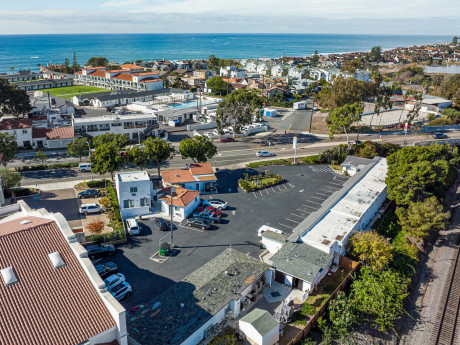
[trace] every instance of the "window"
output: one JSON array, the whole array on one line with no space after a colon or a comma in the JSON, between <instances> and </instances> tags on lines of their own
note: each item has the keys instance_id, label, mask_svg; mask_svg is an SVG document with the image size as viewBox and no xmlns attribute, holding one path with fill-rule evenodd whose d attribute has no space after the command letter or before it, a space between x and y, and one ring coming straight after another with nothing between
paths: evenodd
<instances>
[{"instance_id":1,"label":"window","mask_svg":"<svg viewBox=\"0 0 460 345\"><path fill-rule=\"evenodd\" d=\"M141 198L140 200L140 204L141 208L143 206L148 206L150 205L150 201L149 198Z\"/></svg>"},{"instance_id":2,"label":"window","mask_svg":"<svg viewBox=\"0 0 460 345\"><path fill-rule=\"evenodd\" d=\"M126 208L130 208L134 207L134 200L128 199L127 200L123 200L123 207Z\"/></svg>"},{"instance_id":3,"label":"window","mask_svg":"<svg viewBox=\"0 0 460 345\"><path fill-rule=\"evenodd\" d=\"M177 206L174 206L174 211L176 212L180 212L181 210L181 208Z\"/></svg>"},{"instance_id":4,"label":"window","mask_svg":"<svg viewBox=\"0 0 460 345\"><path fill-rule=\"evenodd\" d=\"M130 192L133 193L137 193L138 189L137 187L130 187Z\"/></svg>"},{"instance_id":5,"label":"window","mask_svg":"<svg viewBox=\"0 0 460 345\"><path fill-rule=\"evenodd\" d=\"M23 129L22 132L23 134L27 134L27 130L25 129Z\"/></svg>"}]
</instances>

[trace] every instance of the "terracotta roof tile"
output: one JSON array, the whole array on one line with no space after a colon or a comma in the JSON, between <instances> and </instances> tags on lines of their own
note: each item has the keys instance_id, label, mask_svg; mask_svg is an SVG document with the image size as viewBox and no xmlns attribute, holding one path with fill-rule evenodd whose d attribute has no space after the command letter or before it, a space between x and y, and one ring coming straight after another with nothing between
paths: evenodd
<instances>
[{"instance_id":1,"label":"terracotta roof tile","mask_svg":"<svg viewBox=\"0 0 460 345\"><path fill-rule=\"evenodd\" d=\"M0 324L0 344L17 345L48 345L52 344L75 345L116 326L116 325L72 250L54 221L25 217L0 224L1 233L0 240L0 268L12 267L18 281L6 287L4 281L0 279ZM58 251L66 265L58 268L53 267L47 254ZM32 220L32 223L20 224L25 220Z\"/></svg>"},{"instance_id":2,"label":"terracotta roof tile","mask_svg":"<svg viewBox=\"0 0 460 345\"><path fill-rule=\"evenodd\" d=\"M195 180L192 175L189 169L172 169L170 170L162 170L161 173L164 183L168 183L173 184L179 183L194 182Z\"/></svg>"},{"instance_id":3,"label":"terracotta roof tile","mask_svg":"<svg viewBox=\"0 0 460 345\"><path fill-rule=\"evenodd\" d=\"M67 139L74 138L74 132L73 127L60 127L56 128L50 128L46 130L46 136L48 140L61 139Z\"/></svg>"},{"instance_id":4,"label":"terracotta roof tile","mask_svg":"<svg viewBox=\"0 0 460 345\"><path fill-rule=\"evenodd\" d=\"M124 64L119 66L122 68L125 69L144 69L143 67L133 64Z\"/></svg>"},{"instance_id":5,"label":"terracotta roof tile","mask_svg":"<svg viewBox=\"0 0 460 345\"><path fill-rule=\"evenodd\" d=\"M112 77L112 79L117 79L121 80L132 81L133 79L132 75L125 73L121 73L116 76Z\"/></svg>"},{"instance_id":6,"label":"terracotta roof tile","mask_svg":"<svg viewBox=\"0 0 460 345\"><path fill-rule=\"evenodd\" d=\"M214 172L210 163L209 162L205 162L203 163L195 163L189 164L190 172L191 170L192 175L212 174L214 174Z\"/></svg>"},{"instance_id":7,"label":"terracotta roof tile","mask_svg":"<svg viewBox=\"0 0 460 345\"><path fill-rule=\"evenodd\" d=\"M173 197L173 204L174 206L185 207L195 199L200 193L199 191L194 191L183 188L177 187L175 187L176 196ZM170 200L168 194L165 194L158 199L163 200L167 200L167 204L170 204ZM165 193L169 193L169 192L172 187L168 187L157 193L160 194Z\"/></svg>"},{"instance_id":8,"label":"terracotta roof tile","mask_svg":"<svg viewBox=\"0 0 460 345\"><path fill-rule=\"evenodd\" d=\"M0 122L0 130L9 130L22 129L31 128L32 126L32 119L5 119Z\"/></svg>"},{"instance_id":9,"label":"terracotta roof tile","mask_svg":"<svg viewBox=\"0 0 460 345\"><path fill-rule=\"evenodd\" d=\"M45 138L46 136L46 128L33 128L32 131L32 138Z\"/></svg>"},{"instance_id":10,"label":"terracotta roof tile","mask_svg":"<svg viewBox=\"0 0 460 345\"><path fill-rule=\"evenodd\" d=\"M105 76L105 71L100 70L96 70L96 71L90 73L89 75L99 77L101 77L105 78L106 74Z\"/></svg>"}]
</instances>

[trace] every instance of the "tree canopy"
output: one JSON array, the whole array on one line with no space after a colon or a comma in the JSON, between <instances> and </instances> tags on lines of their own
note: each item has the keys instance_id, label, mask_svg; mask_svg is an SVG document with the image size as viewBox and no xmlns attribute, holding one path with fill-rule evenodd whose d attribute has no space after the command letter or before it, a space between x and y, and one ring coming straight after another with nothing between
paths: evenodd
<instances>
[{"instance_id":1,"label":"tree canopy","mask_svg":"<svg viewBox=\"0 0 460 345\"><path fill-rule=\"evenodd\" d=\"M19 187L22 177L20 173L11 171L10 169L4 168L0 168L0 174L1 182L3 190L10 192L15 187Z\"/></svg>"},{"instance_id":2,"label":"tree canopy","mask_svg":"<svg viewBox=\"0 0 460 345\"><path fill-rule=\"evenodd\" d=\"M29 97L25 91L19 88L16 84L10 83L5 79L0 79L0 117L5 114L9 113L16 117L26 114L32 109L30 105L30 101Z\"/></svg>"},{"instance_id":3,"label":"tree canopy","mask_svg":"<svg viewBox=\"0 0 460 345\"><path fill-rule=\"evenodd\" d=\"M342 65L341 70L350 73L355 73L357 69L358 69L361 67L361 63L359 60L355 59L344 62Z\"/></svg>"},{"instance_id":4,"label":"tree canopy","mask_svg":"<svg viewBox=\"0 0 460 345\"><path fill-rule=\"evenodd\" d=\"M369 55L370 61L374 62L378 61L382 59L382 54L381 56L382 50L380 46L375 46L371 48L371 51Z\"/></svg>"},{"instance_id":5,"label":"tree canopy","mask_svg":"<svg viewBox=\"0 0 460 345\"><path fill-rule=\"evenodd\" d=\"M403 207L398 207L396 211L399 221L399 223L406 232L411 236L419 238L424 238L428 237L431 231L444 229L447 227L450 216L450 212L443 212L443 207L438 201L435 196L428 198L423 201L411 203L407 209Z\"/></svg>"},{"instance_id":6,"label":"tree canopy","mask_svg":"<svg viewBox=\"0 0 460 345\"><path fill-rule=\"evenodd\" d=\"M452 76L445 79L444 80L441 85L440 91L442 96L447 98L451 100L452 101L454 105L459 106L460 104L460 74L456 74Z\"/></svg>"},{"instance_id":7,"label":"tree canopy","mask_svg":"<svg viewBox=\"0 0 460 345\"><path fill-rule=\"evenodd\" d=\"M361 115L363 111L361 105L357 102L353 103L342 106L334 109L331 113L328 120L328 127L330 132L329 136L332 140L334 134L339 133L345 132L347 138L347 142L349 142L348 133L350 128L352 124L361 120Z\"/></svg>"},{"instance_id":8,"label":"tree canopy","mask_svg":"<svg viewBox=\"0 0 460 345\"><path fill-rule=\"evenodd\" d=\"M93 138L92 141L95 148L104 144L105 144L113 142L121 149L129 143L129 134L113 133L104 133L106 134L99 135Z\"/></svg>"},{"instance_id":9,"label":"tree canopy","mask_svg":"<svg viewBox=\"0 0 460 345\"><path fill-rule=\"evenodd\" d=\"M9 162L13 159L18 149L18 146L15 137L11 135L6 132L2 132L4 133L0 133L0 153L2 154L2 158L0 163L4 165L6 167Z\"/></svg>"},{"instance_id":10,"label":"tree canopy","mask_svg":"<svg viewBox=\"0 0 460 345\"><path fill-rule=\"evenodd\" d=\"M120 155L119 150L120 148L116 142L113 141L97 146L95 152L90 156L91 170L96 173L103 174L110 173L113 181L113 177L114 171L118 170L122 165L125 159Z\"/></svg>"},{"instance_id":11,"label":"tree canopy","mask_svg":"<svg viewBox=\"0 0 460 345\"><path fill-rule=\"evenodd\" d=\"M144 151L145 151L148 159L154 163L158 170L158 174L160 177L160 172L162 164L166 161L173 158L175 151L173 145L169 142L163 139L156 137L153 140L150 136L148 139L143 142L144 147Z\"/></svg>"},{"instance_id":12,"label":"tree canopy","mask_svg":"<svg viewBox=\"0 0 460 345\"><path fill-rule=\"evenodd\" d=\"M319 61L319 57L318 50L315 50L315 51L311 58L310 62L312 66L314 66L318 65Z\"/></svg>"},{"instance_id":13,"label":"tree canopy","mask_svg":"<svg viewBox=\"0 0 460 345\"><path fill-rule=\"evenodd\" d=\"M241 127L252 123L255 111L262 107L262 100L258 91L254 90L248 91L243 89L239 89L231 92L231 93L224 97L223 101L219 103L217 111L216 121L218 129L221 133L224 126L228 125L232 125L235 133L240 133Z\"/></svg>"},{"instance_id":14,"label":"tree canopy","mask_svg":"<svg viewBox=\"0 0 460 345\"><path fill-rule=\"evenodd\" d=\"M205 136L200 135L192 138L187 138L181 141L179 146L179 150L181 155L183 159L191 158L195 162L205 162L209 160L217 154L217 149L212 140Z\"/></svg>"},{"instance_id":15,"label":"tree canopy","mask_svg":"<svg viewBox=\"0 0 460 345\"><path fill-rule=\"evenodd\" d=\"M86 65L89 66L95 67L106 66L110 63L109 62L105 57L92 57L87 61Z\"/></svg>"},{"instance_id":16,"label":"tree canopy","mask_svg":"<svg viewBox=\"0 0 460 345\"><path fill-rule=\"evenodd\" d=\"M83 138L75 138L75 139L67 143L66 147L67 149L67 155L73 155L79 157L80 163L81 161L82 156L88 156L89 154L89 148L87 139Z\"/></svg>"},{"instance_id":17,"label":"tree canopy","mask_svg":"<svg viewBox=\"0 0 460 345\"><path fill-rule=\"evenodd\" d=\"M226 95L227 93L228 84L224 81L222 77L218 76L211 78L206 82L206 87L211 89L213 94L215 94Z\"/></svg>"},{"instance_id":18,"label":"tree canopy","mask_svg":"<svg viewBox=\"0 0 460 345\"><path fill-rule=\"evenodd\" d=\"M127 154L127 158L128 162L139 168L142 170L146 167L148 166L149 161L145 147L133 146Z\"/></svg>"},{"instance_id":19,"label":"tree canopy","mask_svg":"<svg viewBox=\"0 0 460 345\"><path fill-rule=\"evenodd\" d=\"M393 258L391 245L386 238L378 234L374 231L369 231L365 232L360 232L355 234L350 240L352 247L351 253L366 265L370 266L375 270L381 270L387 267Z\"/></svg>"}]
</instances>

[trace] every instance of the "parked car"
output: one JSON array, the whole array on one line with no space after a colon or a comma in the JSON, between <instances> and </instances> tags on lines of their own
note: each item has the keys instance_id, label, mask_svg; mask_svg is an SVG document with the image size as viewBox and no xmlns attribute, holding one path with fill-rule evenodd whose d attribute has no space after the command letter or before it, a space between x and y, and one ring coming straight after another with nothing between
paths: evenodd
<instances>
[{"instance_id":1,"label":"parked car","mask_svg":"<svg viewBox=\"0 0 460 345\"><path fill-rule=\"evenodd\" d=\"M161 232L162 231L166 231L170 230L170 222L164 219L160 218L155 218L155 224Z\"/></svg>"},{"instance_id":2,"label":"parked car","mask_svg":"<svg viewBox=\"0 0 460 345\"><path fill-rule=\"evenodd\" d=\"M134 218L131 218L126 220L127 232L128 230L129 235L133 236L135 235L139 235L141 230L141 229L138 223Z\"/></svg>"},{"instance_id":3,"label":"parked car","mask_svg":"<svg viewBox=\"0 0 460 345\"><path fill-rule=\"evenodd\" d=\"M221 216L217 216L213 213L209 211L205 210L204 211L198 212L193 213L192 216L196 218L200 218L208 220L212 222L213 223L220 223L222 220Z\"/></svg>"},{"instance_id":4,"label":"parked car","mask_svg":"<svg viewBox=\"0 0 460 345\"><path fill-rule=\"evenodd\" d=\"M205 219L199 218L192 218L186 220L185 226L198 228L204 230L209 230L211 227L211 221Z\"/></svg>"},{"instance_id":5,"label":"parked car","mask_svg":"<svg viewBox=\"0 0 460 345\"><path fill-rule=\"evenodd\" d=\"M81 205L79 210L80 214L84 214L86 215L90 213L102 213L106 210L100 205L95 203L89 203L87 204L83 204Z\"/></svg>"},{"instance_id":6,"label":"parked car","mask_svg":"<svg viewBox=\"0 0 460 345\"><path fill-rule=\"evenodd\" d=\"M204 132L203 135L209 137L209 138L214 135L210 132Z\"/></svg>"},{"instance_id":7,"label":"parked car","mask_svg":"<svg viewBox=\"0 0 460 345\"><path fill-rule=\"evenodd\" d=\"M235 142L235 139L233 138L222 138L221 137L220 142Z\"/></svg>"},{"instance_id":8,"label":"parked car","mask_svg":"<svg viewBox=\"0 0 460 345\"><path fill-rule=\"evenodd\" d=\"M211 132L213 136L218 136L219 134L218 130L214 130Z\"/></svg>"},{"instance_id":9,"label":"parked car","mask_svg":"<svg viewBox=\"0 0 460 345\"><path fill-rule=\"evenodd\" d=\"M256 156L259 157L268 157L275 156L275 154L271 152L267 151L260 151L256 153Z\"/></svg>"},{"instance_id":10,"label":"parked car","mask_svg":"<svg viewBox=\"0 0 460 345\"><path fill-rule=\"evenodd\" d=\"M128 297L132 294L132 288L130 284L125 281L109 289L108 290L113 297L118 301L120 301Z\"/></svg>"},{"instance_id":11,"label":"parked car","mask_svg":"<svg viewBox=\"0 0 460 345\"><path fill-rule=\"evenodd\" d=\"M96 198L101 196L100 191L97 189L90 189L83 191L78 194L78 196L80 199L87 198Z\"/></svg>"},{"instance_id":12,"label":"parked car","mask_svg":"<svg viewBox=\"0 0 460 345\"><path fill-rule=\"evenodd\" d=\"M313 110L317 111L318 109L318 108L315 104L313 107Z\"/></svg>"},{"instance_id":13,"label":"parked car","mask_svg":"<svg viewBox=\"0 0 460 345\"><path fill-rule=\"evenodd\" d=\"M80 163L78 166L79 173L80 172L91 172L91 164L89 163Z\"/></svg>"},{"instance_id":14,"label":"parked car","mask_svg":"<svg viewBox=\"0 0 460 345\"><path fill-rule=\"evenodd\" d=\"M221 209L218 209L214 207L208 205L204 205L197 208L198 213L199 212L206 211L210 212L216 216L222 216L222 212Z\"/></svg>"},{"instance_id":15,"label":"parked car","mask_svg":"<svg viewBox=\"0 0 460 345\"><path fill-rule=\"evenodd\" d=\"M447 139L448 137L448 136L442 133L441 133L436 132L432 134L433 139Z\"/></svg>"},{"instance_id":16,"label":"parked car","mask_svg":"<svg viewBox=\"0 0 460 345\"><path fill-rule=\"evenodd\" d=\"M110 244L96 244L92 245L88 245L87 247L88 257L91 259L99 258L114 255L116 251L114 245Z\"/></svg>"},{"instance_id":17,"label":"parked car","mask_svg":"<svg viewBox=\"0 0 460 345\"><path fill-rule=\"evenodd\" d=\"M118 268L116 264L112 262L108 262L108 263L95 266L95 268L100 277L103 279L109 276L110 275L118 272Z\"/></svg>"},{"instance_id":18,"label":"parked car","mask_svg":"<svg viewBox=\"0 0 460 345\"><path fill-rule=\"evenodd\" d=\"M228 205L226 204L228 203L220 199L208 199L203 201L203 205L208 205L218 209L226 209Z\"/></svg>"},{"instance_id":19,"label":"parked car","mask_svg":"<svg viewBox=\"0 0 460 345\"><path fill-rule=\"evenodd\" d=\"M105 279L104 280L105 286L106 284L107 289L110 289L125 281L125 277L124 275L120 273L116 273L111 275Z\"/></svg>"}]
</instances>

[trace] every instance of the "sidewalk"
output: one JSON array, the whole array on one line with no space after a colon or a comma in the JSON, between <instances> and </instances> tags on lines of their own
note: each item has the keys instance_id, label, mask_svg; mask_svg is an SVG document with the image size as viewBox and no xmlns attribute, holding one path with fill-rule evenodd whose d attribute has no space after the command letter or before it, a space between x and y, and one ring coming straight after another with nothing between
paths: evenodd
<instances>
[{"instance_id":1,"label":"sidewalk","mask_svg":"<svg viewBox=\"0 0 460 345\"><path fill-rule=\"evenodd\" d=\"M58 182L50 183L46 183L42 184L38 183L31 185L26 185L22 187L29 188L38 188L42 191L49 191L67 189L73 189L75 185L85 181L86 180L73 180L71 181Z\"/></svg>"}]
</instances>

